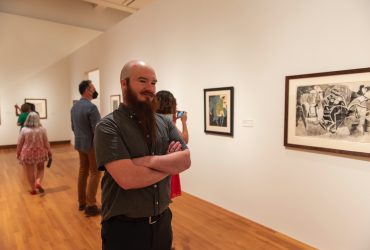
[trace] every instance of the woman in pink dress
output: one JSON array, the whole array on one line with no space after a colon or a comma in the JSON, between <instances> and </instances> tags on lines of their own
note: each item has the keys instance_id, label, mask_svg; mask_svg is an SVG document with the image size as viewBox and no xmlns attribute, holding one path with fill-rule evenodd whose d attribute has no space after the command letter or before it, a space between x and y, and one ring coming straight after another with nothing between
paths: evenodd
<instances>
[{"instance_id":1,"label":"woman in pink dress","mask_svg":"<svg viewBox=\"0 0 370 250\"><path fill-rule=\"evenodd\" d=\"M164 114L169 120L173 122L176 127L176 119L180 119L182 123L182 131L179 130L179 133L183 138L186 144L188 143L189 137L187 126L187 112L183 111L177 113L177 103L174 97L171 92L167 91L159 91L156 95L158 100L159 106L156 113ZM181 195L181 186L179 174L171 175L171 199Z\"/></svg>"},{"instance_id":2,"label":"woman in pink dress","mask_svg":"<svg viewBox=\"0 0 370 250\"><path fill-rule=\"evenodd\" d=\"M34 112L30 112L19 135L17 149L17 157L24 168L26 175L28 181L31 187L30 194L34 195L37 194L37 190L41 193L45 192L41 185L44 175L44 164L47 159L52 157L50 146L47 135L46 129L41 126L40 119L38 114ZM35 166L36 168L36 175L35 172Z\"/></svg>"}]
</instances>

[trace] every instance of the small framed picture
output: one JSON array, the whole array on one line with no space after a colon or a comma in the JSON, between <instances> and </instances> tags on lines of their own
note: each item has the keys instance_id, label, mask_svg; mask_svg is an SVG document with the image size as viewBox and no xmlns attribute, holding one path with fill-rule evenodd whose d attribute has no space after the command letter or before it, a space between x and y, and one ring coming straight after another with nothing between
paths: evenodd
<instances>
[{"instance_id":1,"label":"small framed picture","mask_svg":"<svg viewBox=\"0 0 370 250\"><path fill-rule=\"evenodd\" d=\"M234 99L234 87L224 87L222 88L216 88L204 89L204 129L205 133L209 133L233 136L233 127Z\"/></svg>"},{"instance_id":2,"label":"small framed picture","mask_svg":"<svg viewBox=\"0 0 370 250\"><path fill-rule=\"evenodd\" d=\"M119 106L121 102L121 96L119 95L111 95L110 98L110 112L112 112L117 109L118 109Z\"/></svg>"},{"instance_id":3,"label":"small framed picture","mask_svg":"<svg viewBox=\"0 0 370 250\"><path fill-rule=\"evenodd\" d=\"M39 114L40 119L47 119L47 100L45 99L27 98L25 98L25 103L28 103L34 106L34 110Z\"/></svg>"}]
</instances>

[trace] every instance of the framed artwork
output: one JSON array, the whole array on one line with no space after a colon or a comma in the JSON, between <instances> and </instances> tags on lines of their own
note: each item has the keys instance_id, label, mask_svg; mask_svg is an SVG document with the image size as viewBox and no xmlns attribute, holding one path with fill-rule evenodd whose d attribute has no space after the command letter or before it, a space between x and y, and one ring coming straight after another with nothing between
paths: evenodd
<instances>
[{"instance_id":1,"label":"framed artwork","mask_svg":"<svg viewBox=\"0 0 370 250\"><path fill-rule=\"evenodd\" d=\"M234 109L233 105L234 99L234 87L224 87L222 88L216 88L204 89L204 129L205 133L209 133L225 135L233 136L233 113Z\"/></svg>"},{"instance_id":2,"label":"framed artwork","mask_svg":"<svg viewBox=\"0 0 370 250\"><path fill-rule=\"evenodd\" d=\"M38 112L40 119L47 119L47 100L45 99L39 99L29 98L25 98L25 103L30 103L34 105L35 107L36 112Z\"/></svg>"},{"instance_id":3,"label":"framed artwork","mask_svg":"<svg viewBox=\"0 0 370 250\"><path fill-rule=\"evenodd\" d=\"M112 112L118 108L121 102L121 96L119 95L111 95L110 98L110 112Z\"/></svg>"},{"instance_id":4,"label":"framed artwork","mask_svg":"<svg viewBox=\"0 0 370 250\"><path fill-rule=\"evenodd\" d=\"M330 152L343 154L370 157L370 68L357 69L289 76L286 77L285 102L284 146L298 148Z\"/></svg>"}]
</instances>

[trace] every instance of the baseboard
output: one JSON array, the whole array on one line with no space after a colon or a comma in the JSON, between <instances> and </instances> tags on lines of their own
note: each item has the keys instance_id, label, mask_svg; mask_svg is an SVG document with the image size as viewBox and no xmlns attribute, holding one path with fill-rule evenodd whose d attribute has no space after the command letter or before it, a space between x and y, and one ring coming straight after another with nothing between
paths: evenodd
<instances>
[{"instance_id":1,"label":"baseboard","mask_svg":"<svg viewBox=\"0 0 370 250\"><path fill-rule=\"evenodd\" d=\"M51 141L50 144L51 146L56 145L65 144L69 144L71 143L70 140L64 140L62 141ZM0 145L0 149L7 149L16 148L17 146L17 144L13 144L11 145Z\"/></svg>"},{"instance_id":2,"label":"baseboard","mask_svg":"<svg viewBox=\"0 0 370 250\"><path fill-rule=\"evenodd\" d=\"M51 145L55 145L66 144L71 144L71 141L69 140L65 140L63 141L54 141L50 142Z\"/></svg>"}]
</instances>

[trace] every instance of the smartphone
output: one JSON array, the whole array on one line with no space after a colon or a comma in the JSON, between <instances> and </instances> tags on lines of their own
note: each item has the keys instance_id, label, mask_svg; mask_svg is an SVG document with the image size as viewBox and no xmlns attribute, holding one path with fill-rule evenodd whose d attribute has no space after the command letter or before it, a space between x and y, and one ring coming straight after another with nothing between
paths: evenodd
<instances>
[{"instance_id":1,"label":"smartphone","mask_svg":"<svg viewBox=\"0 0 370 250\"><path fill-rule=\"evenodd\" d=\"M49 168L51 167L52 159L53 158L49 158L46 166Z\"/></svg>"},{"instance_id":2,"label":"smartphone","mask_svg":"<svg viewBox=\"0 0 370 250\"><path fill-rule=\"evenodd\" d=\"M181 118L185 113L185 111L177 111L177 118Z\"/></svg>"}]
</instances>

